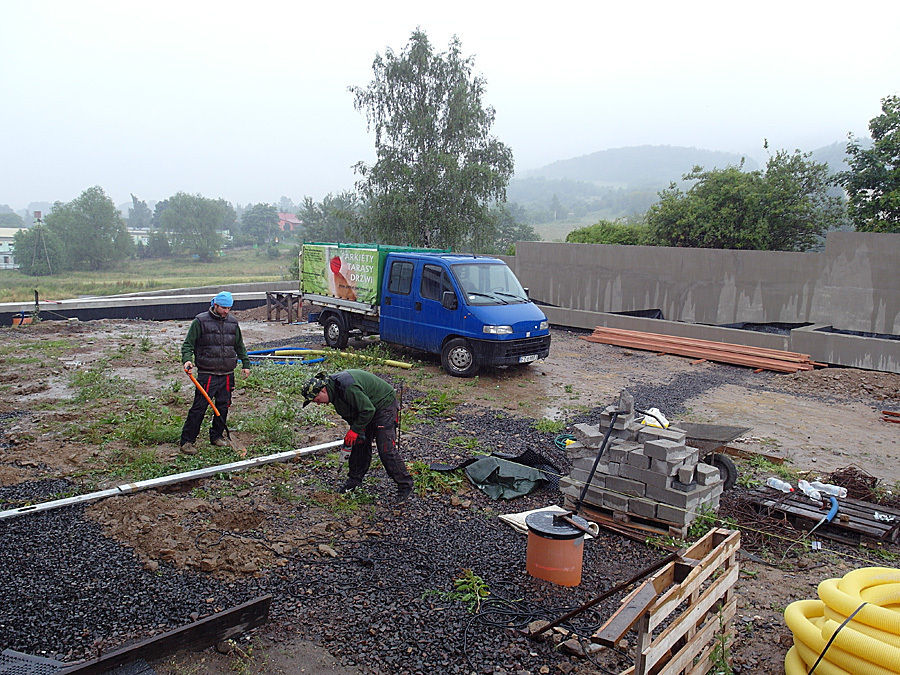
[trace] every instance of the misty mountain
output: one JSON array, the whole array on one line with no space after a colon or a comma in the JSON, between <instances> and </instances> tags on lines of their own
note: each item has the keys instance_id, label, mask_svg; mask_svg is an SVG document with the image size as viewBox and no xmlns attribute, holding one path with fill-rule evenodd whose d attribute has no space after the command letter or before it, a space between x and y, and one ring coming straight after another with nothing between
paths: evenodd
<instances>
[{"instance_id":1,"label":"misty mountain","mask_svg":"<svg viewBox=\"0 0 900 675\"><path fill-rule=\"evenodd\" d=\"M753 170L759 167L753 159L738 154L686 147L645 145L610 149L570 159L560 160L541 168L524 173L524 178L566 179L586 182L609 187L649 187L666 186L673 181L679 181L683 175L699 165L706 169L740 166L743 157L745 170Z\"/></svg>"}]
</instances>

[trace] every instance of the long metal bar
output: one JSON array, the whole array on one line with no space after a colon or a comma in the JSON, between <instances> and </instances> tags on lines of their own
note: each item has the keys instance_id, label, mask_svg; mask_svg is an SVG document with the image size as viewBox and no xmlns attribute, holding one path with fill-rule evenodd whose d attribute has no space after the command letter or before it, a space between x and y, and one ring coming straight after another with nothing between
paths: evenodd
<instances>
[{"instance_id":1,"label":"long metal bar","mask_svg":"<svg viewBox=\"0 0 900 675\"><path fill-rule=\"evenodd\" d=\"M226 473L248 469L267 464L284 461L318 452L324 450L343 446L343 441L339 440L266 456L257 457L227 464L219 465L132 483L126 483L113 488L78 496L41 503L0 512L0 520L36 512L40 512L77 504L92 502L115 495L130 494L141 491L207 477L220 473Z\"/></svg>"}]
</instances>

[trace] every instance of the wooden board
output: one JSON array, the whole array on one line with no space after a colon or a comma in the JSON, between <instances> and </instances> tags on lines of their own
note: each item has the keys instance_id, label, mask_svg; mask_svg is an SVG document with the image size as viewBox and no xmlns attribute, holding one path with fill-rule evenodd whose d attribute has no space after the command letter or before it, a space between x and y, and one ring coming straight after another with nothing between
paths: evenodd
<instances>
[{"instance_id":1,"label":"wooden board","mask_svg":"<svg viewBox=\"0 0 900 675\"><path fill-rule=\"evenodd\" d=\"M592 636L592 641L611 647L615 645L638 621L654 602L657 596L657 592L651 581L647 580L625 599L619 609L614 612L609 618Z\"/></svg>"},{"instance_id":2,"label":"wooden board","mask_svg":"<svg viewBox=\"0 0 900 675\"><path fill-rule=\"evenodd\" d=\"M108 653L98 658L74 664L59 671L57 675L90 675L104 673L114 668L131 662L139 658L150 659L158 659L179 649L189 646L196 649L202 649L221 641L241 634L266 622L272 599L272 595L265 595L228 610L214 614L198 621Z\"/></svg>"}]
</instances>

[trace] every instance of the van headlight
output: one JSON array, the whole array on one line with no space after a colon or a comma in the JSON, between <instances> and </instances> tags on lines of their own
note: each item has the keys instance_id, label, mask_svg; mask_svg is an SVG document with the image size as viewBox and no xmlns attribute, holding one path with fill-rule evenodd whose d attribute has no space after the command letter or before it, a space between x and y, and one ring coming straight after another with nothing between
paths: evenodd
<instances>
[{"instance_id":1,"label":"van headlight","mask_svg":"<svg viewBox=\"0 0 900 675\"><path fill-rule=\"evenodd\" d=\"M550 327L549 326L548 320L545 320L539 323L539 330L546 330Z\"/></svg>"},{"instance_id":2,"label":"van headlight","mask_svg":"<svg viewBox=\"0 0 900 675\"><path fill-rule=\"evenodd\" d=\"M506 325L484 325L483 328L483 332L489 334L512 334L513 330L512 326Z\"/></svg>"}]
</instances>

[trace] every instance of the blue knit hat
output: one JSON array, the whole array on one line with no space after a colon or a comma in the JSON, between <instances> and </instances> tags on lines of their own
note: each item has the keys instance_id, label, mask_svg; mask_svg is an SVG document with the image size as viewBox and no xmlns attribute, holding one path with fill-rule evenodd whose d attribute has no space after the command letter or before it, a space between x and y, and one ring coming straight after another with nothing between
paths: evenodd
<instances>
[{"instance_id":1,"label":"blue knit hat","mask_svg":"<svg viewBox=\"0 0 900 675\"><path fill-rule=\"evenodd\" d=\"M227 291L222 291L212 298L211 304L218 305L222 307L228 308L232 307L233 303L233 297L231 293Z\"/></svg>"}]
</instances>

